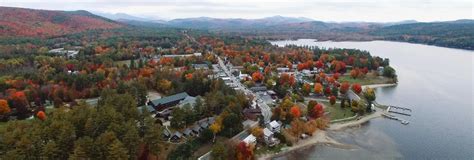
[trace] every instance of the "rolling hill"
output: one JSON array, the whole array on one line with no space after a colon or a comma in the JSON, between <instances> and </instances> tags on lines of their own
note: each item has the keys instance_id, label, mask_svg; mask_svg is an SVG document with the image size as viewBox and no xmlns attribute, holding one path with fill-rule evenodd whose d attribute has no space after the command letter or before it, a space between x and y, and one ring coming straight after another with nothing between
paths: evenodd
<instances>
[{"instance_id":1,"label":"rolling hill","mask_svg":"<svg viewBox=\"0 0 474 160\"><path fill-rule=\"evenodd\" d=\"M3 37L49 37L81 32L89 30L104 29L111 29L125 26L114 21L92 14L86 11L56 11L40 10L6 7L0 7L0 36Z\"/></svg>"}]
</instances>

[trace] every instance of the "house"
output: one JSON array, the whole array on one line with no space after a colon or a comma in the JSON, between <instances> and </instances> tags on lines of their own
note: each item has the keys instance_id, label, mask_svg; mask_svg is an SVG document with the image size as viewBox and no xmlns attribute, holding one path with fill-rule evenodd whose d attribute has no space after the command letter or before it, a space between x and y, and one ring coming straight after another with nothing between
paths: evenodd
<instances>
[{"instance_id":1,"label":"house","mask_svg":"<svg viewBox=\"0 0 474 160\"><path fill-rule=\"evenodd\" d=\"M274 120L275 121L271 121L269 124L269 126L268 126L271 131L275 133L275 132L279 133L281 129L281 124Z\"/></svg>"},{"instance_id":2,"label":"house","mask_svg":"<svg viewBox=\"0 0 474 160\"><path fill-rule=\"evenodd\" d=\"M252 77L247 74L242 74L241 70L240 72L239 70L239 76L238 74L239 79L242 79L240 80L248 78L251 79L251 78Z\"/></svg>"},{"instance_id":3,"label":"house","mask_svg":"<svg viewBox=\"0 0 474 160\"><path fill-rule=\"evenodd\" d=\"M243 139L242 141L246 143L247 144L255 144L256 142L256 137L251 134L250 135Z\"/></svg>"},{"instance_id":4,"label":"house","mask_svg":"<svg viewBox=\"0 0 474 160\"><path fill-rule=\"evenodd\" d=\"M163 132L163 137L166 139L170 138L171 134L169 130L168 129L164 129Z\"/></svg>"},{"instance_id":5,"label":"house","mask_svg":"<svg viewBox=\"0 0 474 160\"><path fill-rule=\"evenodd\" d=\"M285 72L289 72L291 70L287 67L279 67L275 70L277 70L277 72L281 73Z\"/></svg>"},{"instance_id":6,"label":"house","mask_svg":"<svg viewBox=\"0 0 474 160\"><path fill-rule=\"evenodd\" d=\"M53 49L47 52L53 54L54 54L58 56L63 56L67 58L74 58L78 55L80 47L75 47L74 49L70 49L60 48Z\"/></svg>"},{"instance_id":7,"label":"house","mask_svg":"<svg viewBox=\"0 0 474 160\"><path fill-rule=\"evenodd\" d=\"M192 67L197 70L205 70L209 69L209 65L204 63L205 64L192 64Z\"/></svg>"},{"instance_id":8,"label":"house","mask_svg":"<svg viewBox=\"0 0 474 160\"><path fill-rule=\"evenodd\" d=\"M172 142L173 141L177 141L183 137L183 136L180 132L176 131L171 137Z\"/></svg>"},{"instance_id":9,"label":"house","mask_svg":"<svg viewBox=\"0 0 474 160\"><path fill-rule=\"evenodd\" d=\"M383 73L384 67L380 66L377 68L377 71L379 75L383 75Z\"/></svg>"},{"instance_id":10,"label":"house","mask_svg":"<svg viewBox=\"0 0 474 160\"><path fill-rule=\"evenodd\" d=\"M261 115L261 110L256 108L245 108L243 111L244 116L248 119L257 120L258 116Z\"/></svg>"},{"instance_id":11,"label":"house","mask_svg":"<svg viewBox=\"0 0 474 160\"><path fill-rule=\"evenodd\" d=\"M181 92L183 93L180 93L170 96L159 99L154 100L150 101L148 105L150 105L158 111L161 111L168 108L176 105L179 104L180 101L185 99L185 98L190 96L185 92Z\"/></svg>"},{"instance_id":12,"label":"house","mask_svg":"<svg viewBox=\"0 0 474 160\"><path fill-rule=\"evenodd\" d=\"M250 90L254 92L263 92L267 91L267 87L263 86L254 86L256 87L251 87Z\"/></svg>"},{"instance_id":13,"label":"house","mask_svg":"<svg viewBox=\"0 0 474 160\"><path fill-rule=\"evenodd\" d=\"M274 133L267 128L264 128L263 131L264 136L264 140L267 145L271 145L275 144L276 141L274 137Z\"/></svg>"},{"instance_id":14,"label":"house","mask_svg":"<svg viewBox=\"0 0 474 160\"><path fill-rule=\"evenodd\" d=\"M192 54L197 57L198 57L202 56L202 53L198 52Z\"/></svg>"},{"instance_id":15,"label":"house","mask_svg":"<svg viewBox=\"0 0 474 160\"><path fill-rule=\"evenodd\" d=\"M211 124L213 124L215 121L215 117L209 117L208 119L208 123Z\"/></svg>"},{"instance_id":16,"label":"house","mask_svg":"<svg viewBox=\"0 0 474 160\"><path fill-rule=\"evenodd\" d=\"M192 128L192 130L196 136L198 134L202 131L202 128L197 124L195 124Z\"/></svg>"},{"instance_id":17,"label":"house","mask_svg":"<svg viewBox=\"0 0 474 160\"><path fill-rule=\"evenodd\" d=\"M204 121L198 124L202 127L201 128L205 129L209 127L209 123L206 121Z\"/></svg>"},{"instance_id":18,"label":"house","mask_svg":"<svg viewBox=\"0 0 474 160\"><path fill-rule=\"evenodd\" d=\"M194 135L192 130L190 128L186 128L183 132L184 135L188 137L193 136Z\"/></svg>"}]
</instances>

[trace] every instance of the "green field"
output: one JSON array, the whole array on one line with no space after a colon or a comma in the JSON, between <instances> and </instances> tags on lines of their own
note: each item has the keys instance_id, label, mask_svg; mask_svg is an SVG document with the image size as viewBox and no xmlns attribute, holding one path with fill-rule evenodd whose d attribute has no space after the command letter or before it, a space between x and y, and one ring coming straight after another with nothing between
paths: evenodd
<instances>
[{"instance_id":1,"label":"green field","mask_svg":"<svg viewBox=\"0 0 474 160\"><path fill-rule=\"evenodd\" d=\"M350 75L346 75L340 76L340 77L338 81L341 82L358 83L362 85L380 84L394 83L393 82L393 80L389 78L380 76L376 76L368 74L364 77L358 78L355 79L349 76Z\"/></svg>"},{"instance_id":2,"label":"green field","mask_svg":"<svg viewBox=\"0 0 474 160\"><path fill-rule=\"evenodd\" d=\"M337 104L332 105L331 106L329 102L319 102L317 103L321 103L326 106L327 106L325 109L330 112L329 116L331 120L341 119L345 118L352 117L356 114L352 112L350 107L341 108L340 106L340 102L335 103Z\"/></svg>"}]
</instances>

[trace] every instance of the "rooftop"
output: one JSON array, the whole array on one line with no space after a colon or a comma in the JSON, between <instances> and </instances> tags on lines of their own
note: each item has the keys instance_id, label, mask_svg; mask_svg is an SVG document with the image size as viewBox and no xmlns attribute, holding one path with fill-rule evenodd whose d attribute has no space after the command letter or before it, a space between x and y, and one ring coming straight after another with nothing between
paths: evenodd
<instances>
[{"instance_id":1,"label":"rooftop","mask_svg":"<svg viewBox=\"0 0 474 160\"><path fill-rule=\"evenodd\" d=\"M183 93L180 93L170 96L159 99L153 100L150 102L154 105L166 104L168 103L178 101L184 99L189 96L186 92L181 92Z\"/></svg>"}]
</instances>

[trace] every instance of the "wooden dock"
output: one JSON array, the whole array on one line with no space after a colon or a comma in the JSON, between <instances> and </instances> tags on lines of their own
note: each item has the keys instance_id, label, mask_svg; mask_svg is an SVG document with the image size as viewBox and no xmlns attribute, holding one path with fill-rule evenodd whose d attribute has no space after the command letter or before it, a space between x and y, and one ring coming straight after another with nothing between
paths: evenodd
<instances>
[{"instance_id":1,"label":"wooden dock","mask_svg":"<svg viewBox=\"0 0 474 160\"><path fill-rule=\"evenodd\" d=\"M412 112L412 110L408 108L393 106L388 106L387 111L387 112L394 113L407 116L411 116L411 113L407 113L403 111L407 111ZM393 109L402 110L400 111L394 111Z\"/></svg>"},{"instance_id":2,"label":"wooden dock","mask_svg":"<svg viewBox=\"0 0 474 160\"><path fill-rule=\"evenodd\" d=\"M409 124L409 121L402 119L393 115L387 113L383 113L382 115L387 118L399 121L403 124L405 125Z\"/></svg>"}]
</instances>

